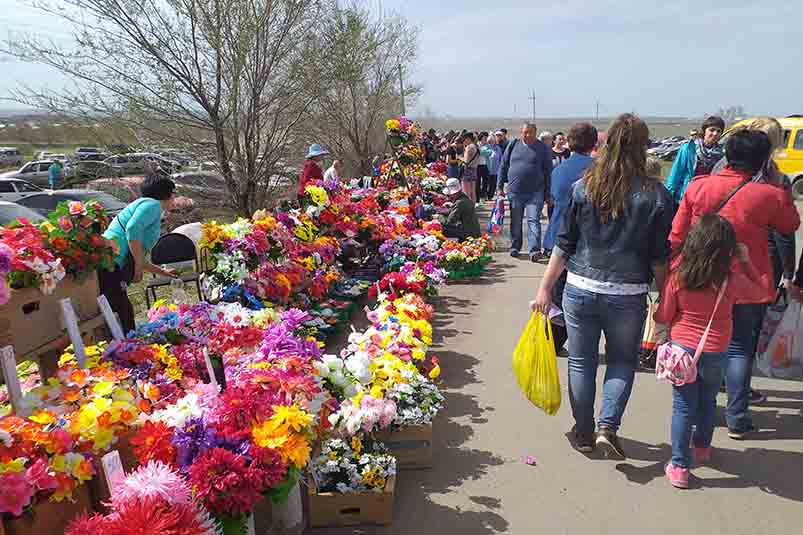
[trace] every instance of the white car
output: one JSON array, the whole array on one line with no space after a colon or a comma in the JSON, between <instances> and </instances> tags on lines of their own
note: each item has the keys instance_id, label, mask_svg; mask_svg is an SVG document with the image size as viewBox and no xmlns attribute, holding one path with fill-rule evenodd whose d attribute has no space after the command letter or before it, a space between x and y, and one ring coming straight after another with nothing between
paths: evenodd
<instances>
[{"instance_id":1,"label":"white car","mask_svg":"<svg viewBox=\"0 0 803 535\"><path fill-rule=\"evenodd\" d=\"M23 159L22 153L15 147L0 147L0 166L4 167L11 166L17 166L22 165Z\"/></svg>"},{"instance_id":2,"label":"white car","mask_svg":"<svg viewBox=\"0 0 803 535\"><path fill-rule=\"evenodd\" d=\"M0 179L13 178L23 179L38 186L45 187L49 187L48 175L48 171L54 160L37 160L26 164L18 170L0 174ZM64 176L68 176L67 171Z\"/></svg>"},{"instance_id":3,"label":"white car","mask_svg":"<svg viewBox=\"0 0 803 535\"><path fill-rule=\"evenodd\" d=\"M0 200L8 202L16 202L22 198L34 193L42 192L43 190L37 186L24 180L16 179L0 179Z\"/></svg>"}]
</instances>

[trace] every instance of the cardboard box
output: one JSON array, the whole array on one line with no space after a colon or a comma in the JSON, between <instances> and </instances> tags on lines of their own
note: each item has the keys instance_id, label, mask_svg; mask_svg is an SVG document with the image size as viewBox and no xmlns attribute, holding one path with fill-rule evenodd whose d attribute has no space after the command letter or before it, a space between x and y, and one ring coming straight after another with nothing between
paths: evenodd
<instances>
[{"instance_id":1,"label":"cardboard box","mask_svg":"<svg viewBox=\"0 0 803 535\"><path fill-rule=\"evenodd\" d=\"M64 278L57 286L53 294L45 295L35 288L28 288L11 291L11 300L5 305L0 307L0 345L13 345L18 361L26 360L39 348L62 335L64 331L61 316L60 300L69 297L80 322L100 315L97 299L99 292L97 274L93 273L80 282L68 276Z\"/></svg>"},{"instance_id":2,"label":"cardboard box","mask_svg":"<svg viewBox=\"0 0 803 535\"><path fill-rule=\"evenodd\" d=\"M385 444L391 453L397 460L397 468L402 469L418 469L431 468L433 464L433 427L431 423L427 425L409 426L392 431L383 431L375 433L374 437Z\"/></svg>"},{"instance_id":3,"label":"cardboard box","mask_svg":"<svg viewBox=\"0 0 803 535\"><path fill-rule=\"evenodd\" d=\"M92 511L90 504L87 487L83 485L77 488L74 495L74 502L65 501L58 503L45 500L36 504L32 513L25 513L21 517L5 521L5 530L7 535L51 535L62 534L71 521L85 511Z\"/></svg>"},{"instance_id":4,"label":"cardboard box","mask_svg":"<svg viewBox=\"0 0 803 535\"><path fill-rule=\"evenodd\" d=\"M335 527L376 524L381 525L391 525L393 518L393 508L395 493L395 476L391 476L387 481L383 492L355 493L333 493L329 492L319 493L313 478L309 476L309 508L308 515L310 527Z\"/></svg>"}]
</instances>

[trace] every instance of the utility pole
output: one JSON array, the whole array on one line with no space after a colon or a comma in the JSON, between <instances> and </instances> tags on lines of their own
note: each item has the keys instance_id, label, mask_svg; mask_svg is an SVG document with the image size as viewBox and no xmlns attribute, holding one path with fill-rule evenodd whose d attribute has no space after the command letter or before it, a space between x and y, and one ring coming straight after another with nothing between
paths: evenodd
<instances>
[{"instance_id":1,"label":"utility pole","mask_svg":"<svg viewBox=\"0 0 803 535\"><path fill-rule=\"evenodd\" d=\"M596 101L596 114L595 119L598 123L599 119L599 112L600 102L598 98Z\"/></svg>"},{"instance_id":2,"label":"utility pole","mask_svg":"<svg viewBox=\"0 0 803 535\"><path fill-rule=\"evenodd\" d=\"M532 102L532 121L535 122L536 120L536 94L535 89L533 89L530 97L529 98Z\"/></svg>"},{"instance_id":3,"label":"utility pole","mask_svg":"<svg viewBox=\"0 0 803 535\"><path fill-rule=\"evenodd\" d=\"M401 115L406 117L406 110L405 95L403 75L403 68L400 58L398 64L399 76L400 88L401 110Z\"/></svg>"}]
</instances>

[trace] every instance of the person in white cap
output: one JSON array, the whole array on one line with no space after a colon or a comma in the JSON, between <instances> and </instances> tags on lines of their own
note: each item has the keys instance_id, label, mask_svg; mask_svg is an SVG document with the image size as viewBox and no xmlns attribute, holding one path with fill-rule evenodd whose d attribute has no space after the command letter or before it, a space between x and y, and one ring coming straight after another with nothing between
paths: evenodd
<instances>
[{"instance_id":1,"label":"person in white cap","mask_svg":"<svg viewBox=\"0 0 803 535\"><path fill-rule=\"evenodd\" d=\"M299 199L303 198L305 192L305 188L308 182L314 180L323 180L323 173L318 163L330 153L324 149L318 144L312 144L309 148L302 174L300 178L297 192Z\"/></svg>"},{"instance_id":2,"label":"person in white cap","mask_svg":"<svg viewBox=\"0 0 803 535\"><path fill-rule=\"evenodd\" d=\"M450 210L443 223L443 232L446 237L462 240L468 237L481 237L481 230L474 203L463 190L460 180L456 178L451 178L447 180L443 193L449 197L452 203Z\"/></svg>"}]
</instances>

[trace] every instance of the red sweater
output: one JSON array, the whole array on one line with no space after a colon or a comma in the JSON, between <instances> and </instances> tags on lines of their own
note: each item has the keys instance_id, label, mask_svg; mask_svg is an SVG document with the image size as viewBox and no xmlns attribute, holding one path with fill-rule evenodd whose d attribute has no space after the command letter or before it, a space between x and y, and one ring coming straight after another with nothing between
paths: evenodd
<instances>
[{"instance_id":1,"label":"red sweater","mask_svg":"<svg viewBox=\"0 0 803 535\"><path fill-rule=\"evenodd\" d=\"M774 283L773 270L768 249L768 236L770 226L782 233L792 233L800 226L800 217L790 194L780 186L757 183L749 183L736 193L719 213L734 226L737 241L747 246L750 258L758 271L765 292L756 302L771 302L774 298L776 289ZM742 181L751 178L747 173L726 168L720 174L698 177L688 186L674 219L670 238L673 254L679 254L684 239L692 225L703 215L714 212L728 194Z\"/></svg>"},{"instance_id":2,"label":"red sweater","mask_svg":"<svg viewBox=\"0 0 803 535\"><path fill-rule=\"evenodd\" d=\"M668 278L661 295L661 302L653 317L656 322L669 325L671 340L693 350L698 346L713 311L719 289L713 287L701 290L689 290L681 286L674 271L679 264L679 257L672 263L673 271ZM763 297L765 290L756 267L751 263L741 263L738 270L733 268L728 280L728 285L713 320L703 352L722 352L726 350L732 337L734 304L759 302Z\"/></svg>"},{"instance_id":3,"label":"red sweater","mask_svg":"<svg viewBox=\"0 0 803 535\"><path fill-rule=\"evenodd\" d=\"M302 175L299 181L298 191L297 193L300 198L305 194L305 188L308 182L314 180L323 180L323 174L321 169L313 159L309 159L305 161Z\"/></svg>"}]
</instances>

